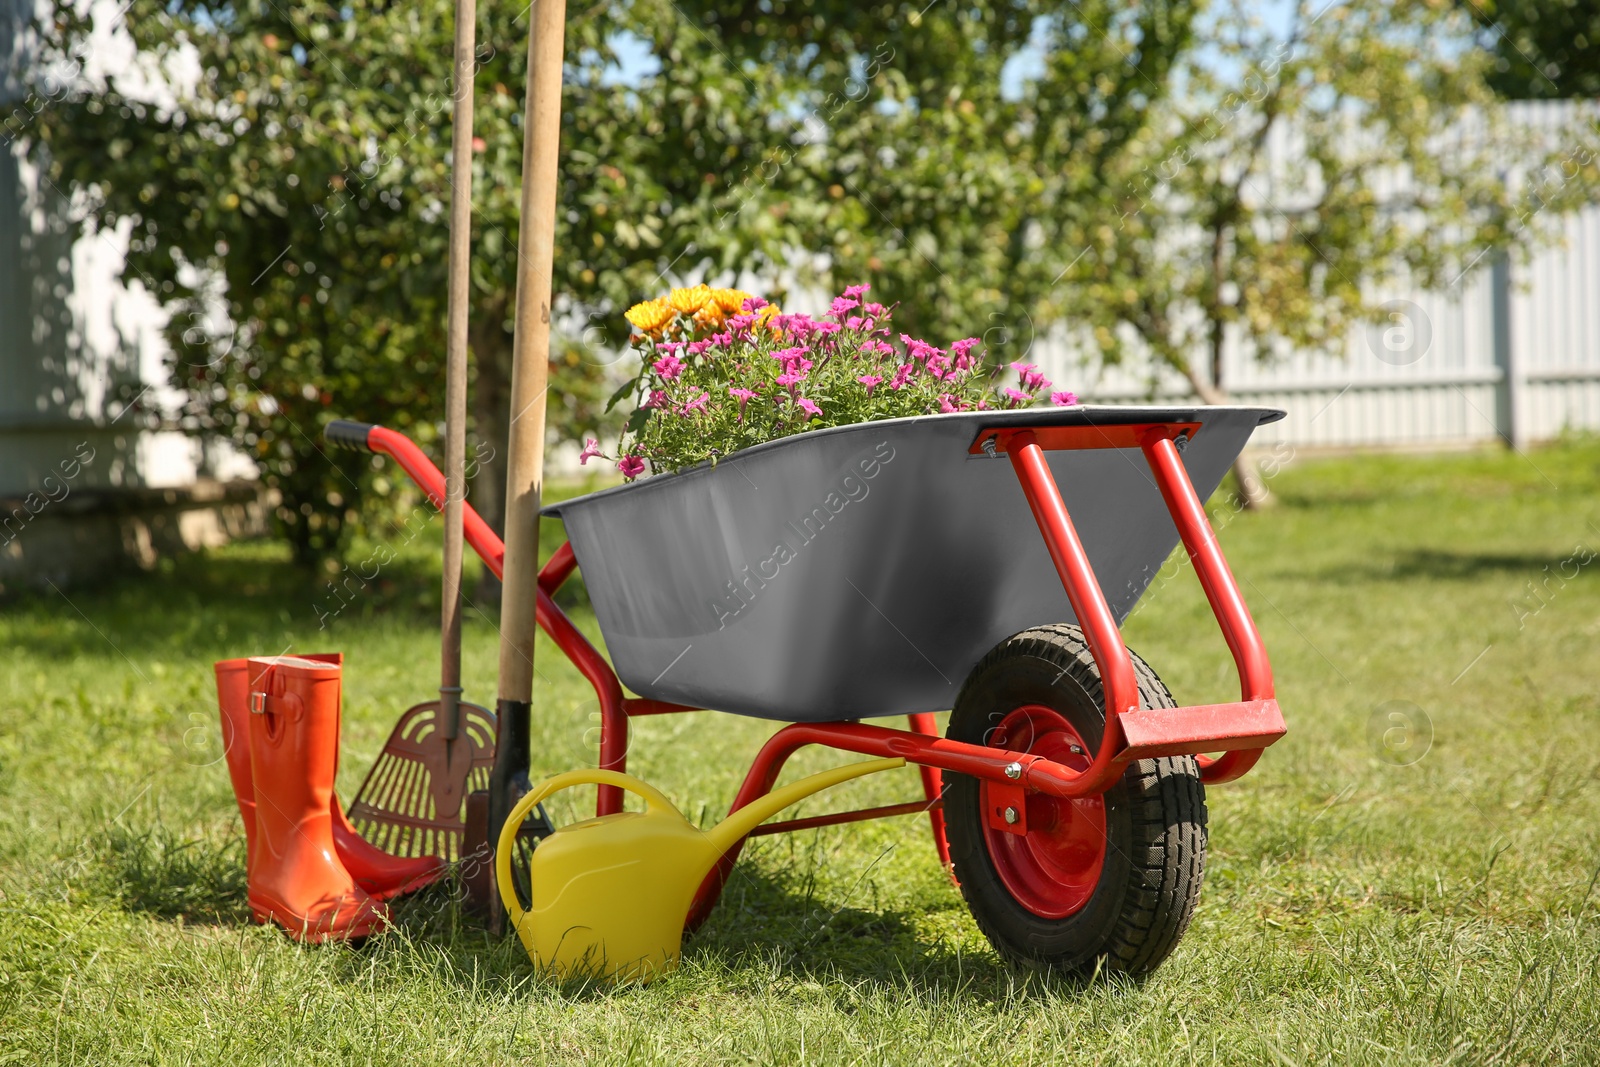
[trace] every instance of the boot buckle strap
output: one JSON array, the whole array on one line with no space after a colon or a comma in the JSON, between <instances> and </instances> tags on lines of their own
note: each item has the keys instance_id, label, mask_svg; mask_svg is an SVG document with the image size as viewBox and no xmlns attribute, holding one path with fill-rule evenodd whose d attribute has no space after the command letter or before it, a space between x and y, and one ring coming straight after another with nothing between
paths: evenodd
<instances>
[{"instance_id":1,"label":"boot buckle strap","mask_svg":"<svg viewBox=\"0 0 1600 1067\"><path fill-rule=\"evenodd\" d=\"M250 710L252 714L284 717L290 720L298 720L302 715L304 708L303 701L293 692L277 695L253 690L250 695Z\"/></svg>"}]
</instances>

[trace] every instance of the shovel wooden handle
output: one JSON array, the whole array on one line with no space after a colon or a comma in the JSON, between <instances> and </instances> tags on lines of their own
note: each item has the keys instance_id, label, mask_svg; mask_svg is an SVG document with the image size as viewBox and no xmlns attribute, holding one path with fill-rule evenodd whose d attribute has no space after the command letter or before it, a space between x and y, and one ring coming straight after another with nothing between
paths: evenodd
<instances>
[{"instance_id":1,"label":"shovel wooden handle","mask_svg":"<svg viewBox=\"0 0 1600 1067\"><path fill-rule=\"evenodd\" d=\"M515 326L505 519L505 565L502 597L499 696L502 701L530 702L532 693L538 556L538 529L544 449L546 400L551 324L552 283L564 36L565 0L539 0L533 5L529 49Z\"/></svg>"},{"instance_id":2,"label":"shovel wooden handle","mask_svg":"<svg viewBox=\"0 0 1600 1067\"><path fill-rule=\"evenodd\" d=\"M505 548L503 569L495 763L489 779L488 836L498 837L512 802L527 784L538 587L538 526L541 495L550 332L561 91L564 48L565 0L536 0L531 9L518 258L518 269L505 505ZM495 896L490 896L489 929L498 935L505 929Z\"/></svg>"}]
</instances>

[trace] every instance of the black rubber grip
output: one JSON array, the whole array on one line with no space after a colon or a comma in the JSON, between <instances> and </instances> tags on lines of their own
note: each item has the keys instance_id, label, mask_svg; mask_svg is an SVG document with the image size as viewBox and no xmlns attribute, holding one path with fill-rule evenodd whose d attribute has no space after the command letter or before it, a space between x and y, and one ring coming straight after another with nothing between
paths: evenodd
<instances>
[{"instance_id":1,"label":"black rubber grip","mask_svg":"<svg viewBox=\"0 0 1600 1067\"><path fill-rule=\"evenodd\" d=\"M345 420L336 420L325 426L324 437L327 443L338 448L359 451L371 451L368 442L368 434L375 425Z\"/></svg>"}]
</instances>

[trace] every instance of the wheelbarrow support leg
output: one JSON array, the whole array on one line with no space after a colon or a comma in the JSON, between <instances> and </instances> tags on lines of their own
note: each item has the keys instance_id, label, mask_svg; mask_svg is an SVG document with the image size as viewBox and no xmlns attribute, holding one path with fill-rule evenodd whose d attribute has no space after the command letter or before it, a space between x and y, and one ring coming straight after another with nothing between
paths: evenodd
<instances>
[{"instance_id":1,"label":"wheelbarrow support leg","mask_svg":"<svg viewBox=\"0 0 1600 1067\"><path fill-rule=\"evenodd\" d=\"M942 773L937 767L918 765L925 796L929 805L928 813L936 850L942 869L948 872L952 871L948 842L946 832L944 810L933 805L943 797ZM915 713L908 716L912 730L918 733L935 737L939 736L936 717L931 713Z\"/></svg>"},{"instance_id":2,"label":"wheelbarrow support leg","mask_svg":"<svg viewBox=\"0 0 1600 1067\"><path fill-rule=\"evenodd\" d=\"M1129 654L1035 434L1025 430L1012 437L1006 445L1009 459L1042 535L1104 683L1107 703L1103 738L1091 766L1083 772L1085 791L1102 792L1122 776L1124 766L1115 760L1122 745L1121 714L1139 709L1138 685Z\"/></svg>"},{"instance_id":3,"label":"wheelbarrow support leg","mask_svg":"<svg viewBox=\"0 0 1600 1067\"><path fill-rule=\"evenodd\" d=\"M1239 677L1242 702L1274 701L1275 691L1272 671L1265 647L1179 454L1178 446L1170 436L1150 433L1140 445L1234 659ZM1204 782L1212 784L1235 780L1251 769L1262 756L1263 748L1231 750L1218 757L1198 756Z\"/></svg>"}]
</instances>

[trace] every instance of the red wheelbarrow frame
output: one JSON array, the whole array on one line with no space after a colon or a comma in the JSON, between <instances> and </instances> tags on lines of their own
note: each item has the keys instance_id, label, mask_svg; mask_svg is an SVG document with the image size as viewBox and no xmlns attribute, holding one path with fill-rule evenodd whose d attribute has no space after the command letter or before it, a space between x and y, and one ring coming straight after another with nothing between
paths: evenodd
<instances>
[{"instance_id":1,"label":"red wheelbarrow frame","mask_svg":"<svg viewBox=\"0 0 1600 1067\"><path fill-rule=\"evenodd\" d=\"M1008 458L1030 507L1104 683L1107 724L1091 765L1079 771L1037 755L940 738L933 713L910 714L910 731L851 721L791 724L780 729L759 751L730 809L735 811L771 790L788 758L800 748L815 744L876 757L900 756L920 768L923 800L764 824L752 836L927 811L942 864L949 862L941 800L943 771L966 774L990 783L988 824L1010 833L1027 834L1025 794L1031 790L1062 799L1102 794L1120 778L1129 762L1150 757L1196 754L1203 782L1216 783L1237 779L1254 766L1264 749L1286 733L1265 648L1179 455L1202 424L1193 422L1097 426L1009 427L981 429L970 452ZM1138 448L1144 455L1234 659L1242 690L1239 702L1142 710L1130 656L1045 458L1045 450ZM554 602L552 596L578 567L570 543L564 543L540 571L536 622L593 686L601 706L600 768L624 771L631 717L705 710L652 699L627 697L612 666ZM443 475L416 445L399 432L366 426L365 447L392 457L440 508L446 491ZM494 574L502 574L504 543L469 505L465 508L465 537ZM705 917L738 853L735 848L707 881L690 921ZM599 786L597 816L622 811L622 790Z\"/></svg>"}]
</instances>

